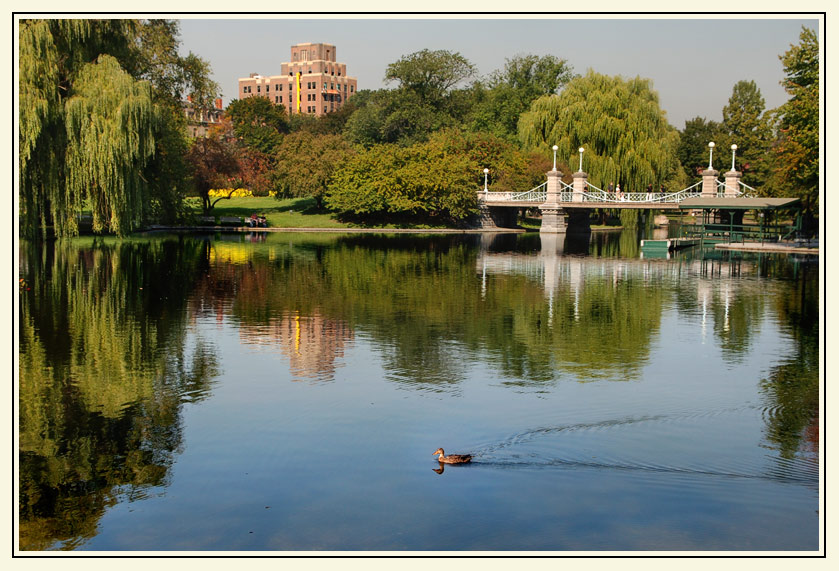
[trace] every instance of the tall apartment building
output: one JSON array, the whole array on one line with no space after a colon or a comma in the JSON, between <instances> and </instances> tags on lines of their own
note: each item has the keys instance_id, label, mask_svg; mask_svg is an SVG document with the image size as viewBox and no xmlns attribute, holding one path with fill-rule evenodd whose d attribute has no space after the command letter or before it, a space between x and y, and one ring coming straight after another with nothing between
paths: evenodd
<instances>
[{"instance_id":1,"label":"tall apartment building","mask_svg":"<svg viewBox=\"0 0 839 571\"><path fill-rule=\"evenodd\" d=\"M320 43L302 43L291 46L291 61L281 63L281 75L263 76L255 73L238 80L238 99L257 96L267 97L272 103L284 105L290 114L299 113L311 114L319 116L338 110L357 90L357 79L346 75L346 64L337 62L335 45Z\"/></svg>"}]
</instances>

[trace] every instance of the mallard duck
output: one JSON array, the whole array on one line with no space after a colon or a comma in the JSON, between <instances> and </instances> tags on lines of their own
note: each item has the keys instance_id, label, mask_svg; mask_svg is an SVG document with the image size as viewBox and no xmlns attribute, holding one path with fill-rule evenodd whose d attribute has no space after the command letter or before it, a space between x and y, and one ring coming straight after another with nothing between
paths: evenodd
<instances>
[{"instance_id":1,"label":"mallard duck","mask_svg":"<svg viewBox=\"0 0 839 571\"><path fill-rule=\"evenodd\" d=\"M438 460L441 463L450 463L448 464L465 463L470 462L472 458L472 455L459 455L453 454L446 456L442 448L438 448L432 455L439 455Z\"/></svg>"}]
</instances>

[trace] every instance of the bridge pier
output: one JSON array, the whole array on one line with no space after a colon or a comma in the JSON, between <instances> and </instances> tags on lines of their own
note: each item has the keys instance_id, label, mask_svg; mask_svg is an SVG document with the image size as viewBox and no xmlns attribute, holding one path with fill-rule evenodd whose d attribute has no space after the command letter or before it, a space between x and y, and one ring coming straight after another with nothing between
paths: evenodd
<instances>
[{"instance_id":1,"label":"bridge pier","mask_svg":"<svg viewBox=\"0 0 839 571\"><path fill-rule=\"evenodd\" d=\"M481 228L486 229L504 228L513 229L518 227L518 208L502 207L492 207L484 204L480 204L480 208L479 223Z\"/></svg>"},{"instance_id":2,"label":"bridge pier","mask_svg":"<svg viewBox=\"0 0 839 571\"><path fill-rule=\"evenodd\" d=\"M560 195L560 184L561 172L555 169L547 172L546 197L545 203L539 206L542 216L542 220L540 228L540 233L565 233L567 229L565 214L559 203Z\"/></svg>"}]
</instances>

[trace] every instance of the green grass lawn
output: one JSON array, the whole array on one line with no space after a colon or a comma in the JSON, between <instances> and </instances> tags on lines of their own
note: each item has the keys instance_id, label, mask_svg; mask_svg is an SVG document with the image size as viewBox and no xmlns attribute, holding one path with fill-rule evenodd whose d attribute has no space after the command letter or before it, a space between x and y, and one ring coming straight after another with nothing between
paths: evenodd
<instances>
[{"instance_id":1,"label":"green grass lawn","mask_svg":"<svg viewBox=\"0 0 839 571\"><path fill-rule=\"evenodd\" d=\"M269 227L292 228L347 228L352 226L337 220L333 213L317 211L314 198L298 198L277 200L271 197L237 197L229 199L220 200L211 211L210 215L220 217L231 217L235 216L248 218L254 213L265 216ZM187 204L191 212L197 217L202 215L200 198L187 198Z\"/></svg>"},{"instance_id":2,"label":"green grass lawn","mask_svg":"<svg viewBox=\"0 0 839 571\"><path fill-rule=\"evenodd\" d=\"M311 198L276 199L271 197L236 197L220 200L211 211L210 215L216 217L239 217L248 218L255 213L266 217L269 228L333 228L337 229L348 228L402 229L447 229L442 225L432 225L427 223L407 221L402 223L374 224L362 224L339 221L334 213L317 209L315 200ZM192 214L197 217L203 215L199 198L191 197L186 199L187 206Z\"/></svg>"}]
</instances>

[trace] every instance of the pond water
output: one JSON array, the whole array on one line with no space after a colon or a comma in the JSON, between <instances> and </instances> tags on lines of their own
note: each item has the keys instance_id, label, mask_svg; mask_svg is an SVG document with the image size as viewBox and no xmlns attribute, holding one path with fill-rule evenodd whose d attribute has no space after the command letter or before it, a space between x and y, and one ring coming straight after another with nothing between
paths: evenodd
<instances>
[{"instance_id":1,"label":"pond water","mask_svg":"<svg viewBox=\"0 0 839 571\"><path fill-rule=\"evenodd\" d=\"M643 259L635 232L577 238L534 234L390 235L308 234L155 235L128 240L86 239L44 246L21 244L19 312L19 546L21 550L346 552L503 551L507 552L810 551L820 550L819 377L819 275L817 258L689 250L667 259ZM432 451L474 454L472 464L441 467Z\"/></svg>"}]
</instances>

